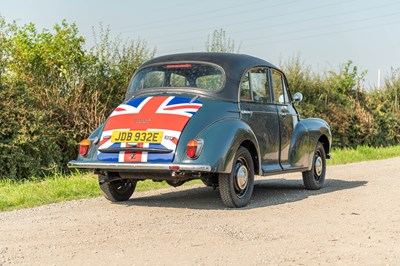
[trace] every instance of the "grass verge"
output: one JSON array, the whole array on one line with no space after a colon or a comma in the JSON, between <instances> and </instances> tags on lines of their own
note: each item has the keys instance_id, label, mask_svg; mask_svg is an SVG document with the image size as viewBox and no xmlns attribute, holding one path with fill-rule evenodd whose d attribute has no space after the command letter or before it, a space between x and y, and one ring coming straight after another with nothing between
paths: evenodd
<instances>
[{"instance_id":1,"label":"grass verge","mask_svg":"<svg viewBox=\"0 0 400 266\"><path fill-rule=\"evenodd\" d=\"M6 211L37 206L52 203L60 202L77 199L97 197L101 195L97 181L97 177L92 174L86 173L77 173L67 176L57 175L43 179L33 179L21 181L0 180L0 211ZM360 147L356 149L337 149L332 151L333 160L328 160L328 165L336 165L363 161L385 159L400 156L400 146L382 148ZM164 182L143 181L138 183L135 191L146 191L170 186Z\"/></svg>"},{"instance_id":2,"label":"grass verge","mask_svg":"<svg viewBox=\"0 0 400 266\"><path fill-rule=\"evenodd\" d=\"M327 160L328 165L336 165L345 164L364 161L377 160L386 159L395 157L400 156L400 145L396 146L386 147L377 147L379 148L373 147L361 146L356 149L350 149L346 148L342 149L333 149L331 153L333 160Z\"/></svg>"},{"instance_id":3,"label":"grass verge","mask_svg":"<svg viewBox=\"0 0 400 266\"><path fill-rule=\"evenodd\" d=\"M57 175L40 180L38 179L31 179L22 181L0 180L0 211L24 208L75 199L96 197L100 195L100 192L94 175L90 174L79 174L78 173L68 176Z\"/></svg>"},{"instance_id":4,"label":"grass verge","mask_svg":"<svg viewBox=\"0 0 400 266\"><path fill-rule=\"evenodd\" d=\"M43 205L53 203L85 198L89 198L101 196L101 192L98 185L97 176L90 173L78 173L80 172L66 176L57 175L43 179L33 179L21 181L0 180L0 211L6 211ZM168 187L170 186L164 182L141 181L143 182L138 182L135 192L146 191Z\"/></svg>"}]
</instances>

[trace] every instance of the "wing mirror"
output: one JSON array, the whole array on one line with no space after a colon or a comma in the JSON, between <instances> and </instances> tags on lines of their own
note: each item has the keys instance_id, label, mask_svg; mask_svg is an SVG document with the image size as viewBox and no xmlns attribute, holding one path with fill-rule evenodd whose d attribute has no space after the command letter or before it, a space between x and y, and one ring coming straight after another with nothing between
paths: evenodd
<instances>
[{"instance_id":1,"label":"wing mirror","mask_svg":"<svg viewBox=\"0 0 400 266\"><path fill-rule=\"evenodd\" d=\"M302 101L303 100L303 96L302 93L298 92L296 92L293 97L293 103L298 103Z\"/></svg>"}]
</instances>

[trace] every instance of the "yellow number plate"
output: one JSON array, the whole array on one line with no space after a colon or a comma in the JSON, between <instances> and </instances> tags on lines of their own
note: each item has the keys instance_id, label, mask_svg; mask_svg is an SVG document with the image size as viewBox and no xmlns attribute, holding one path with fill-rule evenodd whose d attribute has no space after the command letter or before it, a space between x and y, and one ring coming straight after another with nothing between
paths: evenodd
<instances>
[{"instance_id":1,"label":"yellow number plate","mask_svg":"<svg viewBox=\"0 0 400 266\"><path fill-rule=\"evenodd\" d=\"M119 130L121 131L115 130L117 131L113 131L111 138L111 142L125 142L144 143L161 143L163 135L163 131L135 131Z\"/></svg>"}]
</instances>

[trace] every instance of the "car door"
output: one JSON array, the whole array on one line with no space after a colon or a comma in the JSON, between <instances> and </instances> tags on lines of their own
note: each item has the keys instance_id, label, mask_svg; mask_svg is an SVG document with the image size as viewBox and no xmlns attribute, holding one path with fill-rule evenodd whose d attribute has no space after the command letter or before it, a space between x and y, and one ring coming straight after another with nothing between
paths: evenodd
<instances>
[{"instance_id":1,"label":"car door","mask_svg":"<svg viewBox=\"0 0 400 266\"><path fill-rule=\"evenodd\" d=\"M240 86L240 107L242 119L251 127L256 136L259 145L263 172L265 173L269 171L280 171L281 167L279 163L279 122L276 104L273 104L270 89L270 73L268 67L257 67L249 70L242 78Z\"/></svg>"},{"instance_id":2,"label":"car door","mask_svg":"<svg viewBox=\"0 0 400 266\"><path fill-rule=\"evenodd\" d=\"M280 164L284 170L292 167L289 160L290 156L289 152L291 139L296 125L299 120L298 114L292 104L291 97L289 92L287 88L287 84L285 76L279 71L275 69L271 69L271 80L273 91L273 102L276 104L279 121L280 137L280 145L279 149L280 153Z\"/></svg>"}]
</instances>

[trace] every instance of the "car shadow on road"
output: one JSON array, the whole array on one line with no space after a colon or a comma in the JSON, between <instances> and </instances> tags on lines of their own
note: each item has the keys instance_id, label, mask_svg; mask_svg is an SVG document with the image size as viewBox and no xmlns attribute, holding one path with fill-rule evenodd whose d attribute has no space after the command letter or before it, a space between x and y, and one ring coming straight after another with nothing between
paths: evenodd
<instances>
[{"instance_id":1,"label":"car shadow on road","mask_svg":"<svg viewBox=\"0 0 400 266\"><path fill-rule=\"evenodd\" d=\"M320 190L313 191L304 189L302 180L270 179L266 180L256 180L253 195L250 204L242 209L250 209L278 205L293 202L300 201L317 195L321 195L347 189L351 189L364 186L369 182L365 181L349 181L334 179L327 180L325 187ZM160 192L160 194L147 196L143 195L137 196L134 195L129 201L117 203L119 205L124 205L128 207L139 206L175 208L200 209L209 210L217 210L226 209L220 198L218 189L214 190L208 187L198 187L194 188L190 188L177 191Z\"/></svg>"}]
</instances>

